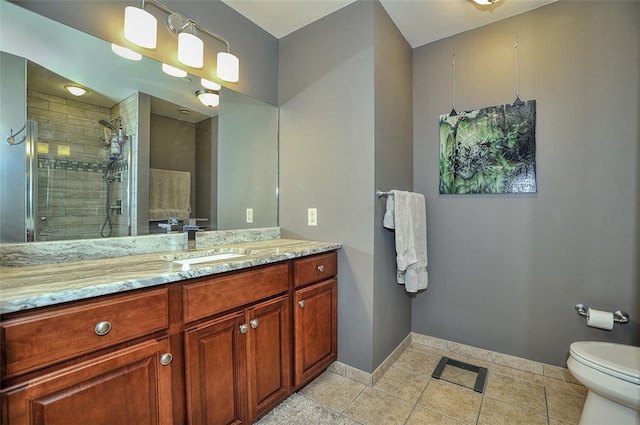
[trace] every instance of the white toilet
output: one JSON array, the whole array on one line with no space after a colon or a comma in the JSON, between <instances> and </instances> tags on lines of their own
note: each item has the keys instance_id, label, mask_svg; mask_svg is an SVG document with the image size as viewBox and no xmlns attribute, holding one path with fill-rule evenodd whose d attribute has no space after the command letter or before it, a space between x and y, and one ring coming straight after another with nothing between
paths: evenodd
<instances>
[{"instance_id":1,"label":"white toilet","mask_svg":"<svg viewBox=\"0 0 640 425\"><path fill-rule=\"evenodd\" d=\"M606 424L627 425L640 425L640 347L606 342L584 341L570 344L570 356L567 361L568 370L589 390L580 419L579 425L602 425Z\"/></svg>"}]
</instances>

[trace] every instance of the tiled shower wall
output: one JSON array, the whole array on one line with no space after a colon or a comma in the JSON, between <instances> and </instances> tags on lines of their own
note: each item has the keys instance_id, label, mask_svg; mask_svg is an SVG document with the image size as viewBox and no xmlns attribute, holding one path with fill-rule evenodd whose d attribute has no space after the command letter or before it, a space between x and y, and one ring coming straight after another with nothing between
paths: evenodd
<instances>
[{"instance_id":1,"label":"tiled shower wall","mask_svg":"<svg viewBox=\"0 0 640 425\"><path fill-rule=\"evenodd\" d=\"M104 136L103 126L98 121L102 119L111 119L115 114L108 108L28 90L27 95L27 118L38 122L38 159L37 180L38 188L36 241L99 238L106 219L106 184L103 177L108 161L107 153L98 137ZM128 165L125 159L114 166L122 176L122 182L114 181L111 185L114 192L111 197L112 206L118 198L123 200L123 215L117 215L114 211L111 215L113 227L112 236L128 234L127 206L128 202ZM128 113L119 113L124 117ZM118 105L111 109L119 109ZM121 103L127 105L127 100ZM124 110L129 110L125 105Z\"/></svg>"}]
</instances>

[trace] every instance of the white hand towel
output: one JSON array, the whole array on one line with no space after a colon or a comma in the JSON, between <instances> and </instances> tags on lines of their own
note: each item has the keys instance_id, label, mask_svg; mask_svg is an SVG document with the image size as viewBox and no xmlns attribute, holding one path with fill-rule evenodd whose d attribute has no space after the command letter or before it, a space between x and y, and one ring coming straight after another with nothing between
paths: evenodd
<instances>
[{"instance_id":1,"label":"white hand towel","mask_svg":"<svg viewBox=\"0 0 640 425\"><path fill-rule=\"evenodd\" d=\"M405 285L405 290L412 293L428 288L426 230L426 211L424 195L420 194L402 191L393 190L387 200L387 210L382 224L388 228L395 228L397 275L397 282Z\"/></svg>"}]
</instances>

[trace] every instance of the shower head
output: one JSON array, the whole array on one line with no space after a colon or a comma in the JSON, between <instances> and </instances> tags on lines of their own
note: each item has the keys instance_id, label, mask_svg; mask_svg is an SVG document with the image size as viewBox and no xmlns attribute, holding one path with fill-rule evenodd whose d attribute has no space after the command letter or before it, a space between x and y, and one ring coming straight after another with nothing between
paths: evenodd
<instances>
[{"instance_id":1,"label":"shower head","mask_svg":"<svg viewBox=\"0 0 640 425\"><path fill-rule=\"evenodd\" d=\"M98 122L104 126L112 130L117 130L118 127L110 121L108 120L102 119Z\"/></svg>"}]
</instances>

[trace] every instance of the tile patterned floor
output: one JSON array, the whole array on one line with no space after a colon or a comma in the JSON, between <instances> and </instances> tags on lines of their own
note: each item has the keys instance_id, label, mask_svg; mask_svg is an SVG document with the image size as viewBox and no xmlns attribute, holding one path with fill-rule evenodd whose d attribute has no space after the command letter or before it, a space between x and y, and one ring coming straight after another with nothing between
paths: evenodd
<instances>
[{"instance_id":1,"label":"tile patterned floor","mask_svg":"<svg viewBox=\"0 0 640 425\"><path fill-rule=\"evenodd\" d=\"M328 370L300 391L290 397L259 421L259 425L489 425L562 425L577 424L587 392L565 369L550 367L542 375L493 363L464 355L447 352L447 357L488 368L488 374L484 394L477 393L465 386L431 378L431 374L444 352L421 344L412 343L372 387L368 386ZM464 383L466 378L464 370L458 381Z\"/></svg>"}]
</instances>

